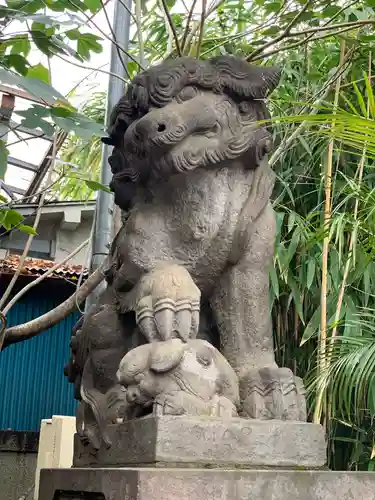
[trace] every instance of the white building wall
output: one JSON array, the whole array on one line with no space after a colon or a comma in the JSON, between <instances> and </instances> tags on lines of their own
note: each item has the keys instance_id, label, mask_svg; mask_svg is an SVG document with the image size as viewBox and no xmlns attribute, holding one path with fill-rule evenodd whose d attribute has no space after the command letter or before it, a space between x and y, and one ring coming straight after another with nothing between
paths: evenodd
<instances>
[{"instance_id":1,"label":"white building wall","mask_svg":"<svg viewBox=\"0 0 375 500\"><path fill-rule=\"evenodd\" d=\"M76 229L70 230L58 229L56 233L56 245L54 259L57 263L66 257L84 241L90 237L92 222L92 220L82 220ZM87 245L85 248L68 261L73 265L88 265L87 261L90 257L87 255L88 247Z\"/></svg>"}]
</instances>

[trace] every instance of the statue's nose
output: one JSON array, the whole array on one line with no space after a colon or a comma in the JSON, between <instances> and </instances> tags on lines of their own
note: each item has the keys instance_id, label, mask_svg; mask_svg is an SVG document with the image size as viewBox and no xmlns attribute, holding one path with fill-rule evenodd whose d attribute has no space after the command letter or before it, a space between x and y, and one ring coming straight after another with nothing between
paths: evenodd
<instances>
[{"instance_id":1,"label":"statue's nose","mask_svg":"<svg viewBox=\"0 0 375 500\"><path fill-rule=\"evenodd\" d=\"M146 116L141 118L135 126L135 137L139 140L151 139L155 138L160 135L164 134L167 130L167 122L161 118L155 120L155 117L150 117Z\"/></svg>"}]
</instances>

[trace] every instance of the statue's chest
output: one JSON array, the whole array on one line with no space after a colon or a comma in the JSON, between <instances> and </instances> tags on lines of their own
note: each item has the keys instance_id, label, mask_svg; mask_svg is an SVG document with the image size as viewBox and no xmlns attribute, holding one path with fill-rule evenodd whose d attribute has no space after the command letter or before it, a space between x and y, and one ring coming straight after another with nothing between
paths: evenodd
<instances>
[{"instance_id":1,"label":"statue's chest","mask_svg":"<svg viewBox=\"0 0 375 500\"><path fill-rule=\"evenodd\" d=\"M122 265L141 271L152 269L157 262L171 260L186 266L194 274L207 273L207 262L210 262L210 269L214 276L224 266L232 244L233 236L242 206L248 194L249 185L238 175L227 169L192 172L186 175L175 176L166 183L157 184L144 197L140 196L134 206L121 235L120 250Z\"/></svg>"},{"instance_id":2,"label":"statue's chest","mask_svg":"<svg viewBox=\"0 0 375 500\"><path fill-rule=\"evenodd\" d=\"M144 197L140 196L128 220L127 229L128 236L138 234L144 236L148 234L154 237L158 235L159 240L168 239L169 242L189 242L211 240L225 224L226 215L231 196L231 191L226 174L219 171L207 172L194 172L188 175L175 176L166 183L161 183L154 186L151 192L145 193Z\"/></svg>"}]
</instances>

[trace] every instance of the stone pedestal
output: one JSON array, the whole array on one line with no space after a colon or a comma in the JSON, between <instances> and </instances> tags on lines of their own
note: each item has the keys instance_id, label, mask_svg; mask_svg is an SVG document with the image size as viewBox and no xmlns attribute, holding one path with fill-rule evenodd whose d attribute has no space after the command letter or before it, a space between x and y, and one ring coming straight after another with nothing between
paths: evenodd
<instances>
[{"instance_id":1,"label":"stone pedestal","mask_svg":"<svg viewBox=\"0 0 375 500\"><path fill-rule=\"evenodd\" d=\"M247 500L344 500L373 499L375 494L375 473L348 473L317 471L267 470L249 470L159 469L151 468L135 469L96 469L68 469L42 470L41 475L39 500Z\"/></svg>"},{"instance_id":2,"label":"stone pedestal","mask_svg":"<svg viewBox=\"0 0 375 500\"><path fill-rule=\"evenodd\" d=\"M151 416L115 425L109 426L108 435L113 444L108 450L104 447L97 452L89 445L84 446L76 435L73 467L141 467L145 466L168 467L218 467L241 468L268 467L295 467L311 469L324 467L326 460L326 447L322 426L301 422L293 422L272 420L268 421L260 421L241 418L226 419L210 417L164 416L155 418Z\"/></svg>"},{"instance_id":3,"label":"stone pedestal","mask_svg":"<svg viewBox=\"0 0 375 500\"><path fill-rule=\"evenodd\" d=\"M39 500L310 500L357 500L361 498L373 498L375 490L375 473L336 473L325 471L326 453L322 426L300 422L270 421L259 421L239 418L227 419L204 417L150 417L110 426L108 432L113 446L96 451L76 438L74 465L72 469L45 469L41 471Z\"/></svg>"}]
</instances>

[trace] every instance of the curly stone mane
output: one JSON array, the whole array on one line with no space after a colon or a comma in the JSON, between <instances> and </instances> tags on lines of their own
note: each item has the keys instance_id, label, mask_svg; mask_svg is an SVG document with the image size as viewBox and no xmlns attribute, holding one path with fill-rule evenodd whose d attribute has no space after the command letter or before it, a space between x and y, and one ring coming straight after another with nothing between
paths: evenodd
<instances>
[{"instance_id":1,"label":"curly stone mane","mask_svg":"<svg viewBox=\"0 0 375 500\"><path fill-rule=\"evenodd\" d=\"M241 112L245 113L247 108L251 107L252 115L256 115L257 120L266 119L270 116L263 100L276 88L280 78L280 69L273 67L265 67L253 66L241 59L230 56L220 56L207 60L198 60L188 57L166 61L143 72L135 77L133 81L128 87L126 94L120 100L112 112L108 131L111 137L115 137L119 132L123 133L132 122L147 113L151 106L162 107L168 104L185 87L189 85L195 85L199 88L227 95L240 106Z\"/></svg>"}]
</instances>

